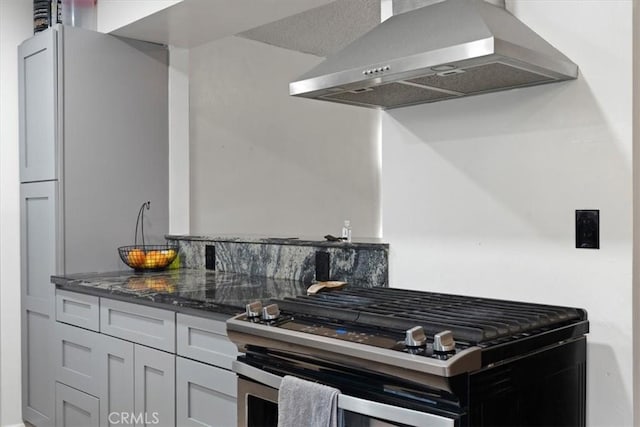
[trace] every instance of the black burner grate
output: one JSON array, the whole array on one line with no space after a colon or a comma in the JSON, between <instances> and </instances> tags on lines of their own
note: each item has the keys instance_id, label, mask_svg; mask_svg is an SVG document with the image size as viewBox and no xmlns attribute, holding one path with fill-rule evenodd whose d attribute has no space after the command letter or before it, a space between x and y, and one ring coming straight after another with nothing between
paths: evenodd
<instances>
[{"instance_id":1,"label":"black burner grate","mask_svg":"<svg viewBox=\"0 0 640 427\"><path fill-rule=\"evenodd\" d=\"M586 320L586 313L579 309L538 304L399 289L389 288L353 288L307 296L302 296L276 301L282 310L294 315L320 318L332 321L342 321L369 327L399 331L403 331L419 325L430 335L446 330L452 330L455 339L475 344L511 337L575 320Z\"/></svg>"}]
</instances>

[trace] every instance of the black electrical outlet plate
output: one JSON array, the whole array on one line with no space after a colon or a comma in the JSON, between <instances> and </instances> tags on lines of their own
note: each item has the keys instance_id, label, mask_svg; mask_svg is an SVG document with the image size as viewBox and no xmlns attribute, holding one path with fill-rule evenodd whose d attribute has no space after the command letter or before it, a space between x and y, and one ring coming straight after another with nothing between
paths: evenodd
<instances>
[{"instance_id":1,"label":"black electrical outlet plate","mask_svg":"<svg viewBox=\"0 0 640 427\"><path fill-rule=\"evenodd\" d=\"M205 268L209 270L215 270L215 246L210 245L206 245L205 248Z\"/></svg>"},{"instance_id":2,"label":"black electrical outlet plate","mask_svg":"<svg viewBox=\"0 0 640 427\"><path fill-rule=\"evenodd\" d=\"M328 281L330 276L329 271L330 258L329 253L325 252L321 252L317 251L315 257L315 277L316 281Z\"/></svg>"},{"instance_id":3,"label":"black electrical outlet plate","mask_svg":"<svg viewBox=\"0 0 640 427\"><path fill-rule=\"evenodd\" d=\"M576 210L575 222L576 232L576 248L599 249L599 210Z\"/></svg>"}]
</instances>

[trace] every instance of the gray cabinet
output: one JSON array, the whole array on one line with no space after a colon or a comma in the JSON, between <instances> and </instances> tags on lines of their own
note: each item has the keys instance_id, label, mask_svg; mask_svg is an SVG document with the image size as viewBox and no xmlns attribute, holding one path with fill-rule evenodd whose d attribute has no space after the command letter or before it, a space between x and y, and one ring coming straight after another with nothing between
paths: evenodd
<instances>
[{"instance_id":1,"label":"gray cabinet","mask_svg":"<svg viewBox=\"0 0 640 427\"><path fill-rule=\"evenodd\" d=\"M19 46L19 132L21 199L21 246L23 419L36 426L52 425L54 421L55 389L52 358L53 324L55 316L54 289L50 282L50 275L92 271L114 271L123 267L115 248L132 243L136 212L142 202L149 200L153 203L145 222L145 234L149 243L162 242L168 229L168 84L167 49L159 45L124 39L78 28L57 25L30 38ZM78 324L81 306L70 303L67 312L61 312L61 321ZM93 324L80 325L94 330L98 327L96 319Z\"/></svg>"},{"instance_id":2,"label":"gray cabinet","mask_svg":"<svg viewBox=\"0 0 640 427\"><path fill-rule=\"evenodd\" d=\"M146 306L108 299L102 299L100 307L100 332L106 334L170 352L175 352L175 312Z\"/></svg>"},{"instance_id":3,"label":"gray cabinet","mask_svg":"<svg viewBox=\"0 0 640 427\"><path fill-rule=\"evenodd\" d=\"M23 336L22 343L22 365L26 365L30 368L22 370L22 388L23 418L32 420L34 425L52 425L54 413L54 400L53 368L49 354L52 325L50 317L44 314L26 309L22 313L22 332Z\"/></svg>"},{"instance_id":4,"label":"gray cabinet","mask_svg":"<svg viewBox=\"0 0 640 427\"><path fill-rule=\"evenodd\" d=\"M235 427L237 423L236 396L237 379L234 373L223 369L186 359L181 357L176 357L176 426L190 426Z\"/></svg>"},{"instance_id":5,"label":"gray cabinet","mask_svg":"<svg viewBox=\"0 0 640 427\"><path fill-rule=\"evenodd\" d=\"M54 294L54 289L50 282L50 275L55 273L59 259L57 255L58 241L58 185L55 181L30 183L21 185L21 259L22 297L23 307L52 317L54 308L53 298Z\"/></svg>"},{"instance_id":6,"label":"gray cabinet","mask_svg":"<svg viewBox=\"0 0 640 427\"><path fill-rule=\"evenodd\" d=\"M57 130L57 42L55 32L49 31L41 33L26 41L20 47L19 67L20 133L20 182L26 182L52 180L57 178L56 134Z\"/></svg>"},{"instance_id":7,"label":"gray cabinet","mask_svg":"<svg viewBox=\"0 0 640 427\"><path fill-rule=\"evenodd\" d=\"M54 352L56 391L56 423L64 427L79 422L92 425L96 416L101 427L129 425L144 426L199 426L232 427L237 425L236 397L237 393L237 375L224 367L237 355L237 350L227 339L223 321L186 315L167 310L118 301L58 290L56 294L57 306L68 305L55 323ZM173 337L177 332L176 354L138 344L144 340L156 345L168 341L156 337ZM84 325L94 325L99 312L101 318L99 332L63 322L60 319Z\"/></svg>"},{"instance_id":8,"label":"gray cabinet","mask_svg":"<svg viewBox=\"0 0 640 427\"><path fill-rule=\"evenodd\" d=\"M224 321L176 313L177 354L182 357L176 357L176 408L177 426L203 426L230 427L237 425L236 394L237 379L235 374L230 371L232 362L238 356L237 347L227 338L226 325Z\"/></svg>"},{"instance_id":9,"label":"gray cabinet","mask_svg":"<svg viewBox=\"0 0 640 427\"><path fill-rule=\"evenodd\" d=\"M102 357L101 352L101 335L91 331L57 322L55 326L55 342L53 358L56 366L56 380L64 384L83 391L94 396L99 396L99 372L97 368Z\"/></svg>"},{"instance_id":10,"label":"gray cabinet","mask_svg":"<svg viewBox=\"0 0 640 427\"><path fill-rule=\"evenodd\" d=\"M134 344L130 342L100 334L101 348L101 354L98 369L98 374L100 406L100 418L102 427L111 426L133 425L133 422L119 414L134 414Z\"/></svg>"},{"instance_id":11,"label":"gray cabinet","mask_svg":"<svg viewBox=\"0 0 640 427\"><path fill-rule=\"evenodd\" d=\"M142 202L150 200L153 208L146 214L145 232L150 243L162 242L168 229L168 85L167 50L163 46L119 38L75 27L55 26L25 41L19 47L20 141L21 183L57 181L59 185L58 213L61 226L59 245L61 263L59 273L95 271L112 271L123 267L115 248L131 243L136 213Z\"/></svg>"},{"instance_id":12,"label":"gray cabinet","mask_svg":"<svg viewBox=\"0 0 640 427\"><path fill-rule=\"evenodd\" d=\"M50 355L50 346L52 342L54 311L54 289L49 280L50 275L56 272L57 259L57 183L52 181L23 184L21 188L21 276L22 284L21 289L22 359L23 363L22 384L23 417L36 425L52 425L54 420L54 400L53 365Z\"/></svg>"},{"instance_id":13,"label":"gray cabinet","mask_svg":"<svg viewBox=\"0 0 640 427\"><path fill-rule=\"evenodd\" d=\"M142 423L136 422L137 426L153 425L158 426L175 426L175 355L135 344L134 353L134 393L135 413L145 415Z\"/></svg>"},{"instance_id":14,"label":"gray cabinet","mask_svg":"<svg viewBox=\"0 0 640 427\"><path fill-rule=\"evenodd\" d=\"M56 273L61 260L58 256L59 252L58 182L53 180L57 175L57 69L57 41L54 32L48 32L33 37L22 44L19 51L20 153L21 206L21 283L22 365L22 392L23 418L36 426L54 424L55 386L53 380L53 364L49 356L52 340L54 312L53 298L54 292L49 279L50 275Z\"/></svg>"},{"instance_id":15,"label":"gray cabinet","mask_svg":"<svg viewBox=\"0 0 640 427\"><path fill-rule=\"evenodd\" d=\"M99 403L97 415L85 408L85 413L97 418L103 427L113 425L160 425L175 426L175 355L78 327L56 321L55 328L55 351L54 358L56 369L56 397L62 385L64 400L68 402L63 404L57 396L56 405L57 410L66 405L66 417L79 417L78 407L82 408L95 400ZM82 394L69 395L68 388ZM67 401L72 398L76 399L73 405ZM67 420L62 425L70 425Z\"/></svg>"},{"instance_id":16,"label":"gray cabinet","mask_svg":"<svg viewBox=\"0 0 640 427\"><path fill-rule=\"evenodd\" d=\"M226 332L226 325L224 321L205 318L176 313L176 340L177 354L192 359L231 370L233 361L238 356L237 346L228 339Z\"/></svg>"},{"instance_id":17,"label":"gray cabinet","mask_svg":"<svg viewBox=\"0 0 640 427\"><path fill-rule=\"evenodd\" d=\"M60 383L56 383L55 388L55 427L100 427L99 416L99 400L95 397Z\"/></svg>"},{"instance_id":18,"label":"gray cabinet","mask_svg":"<svg viewBox=\"0 0 640 427\"><path fill-rule=\"evenodd\" d=\"M99 297L60 290L56 290L56 320L60 322L66 323L99 332Z\"/></svg>"}]
</instances>

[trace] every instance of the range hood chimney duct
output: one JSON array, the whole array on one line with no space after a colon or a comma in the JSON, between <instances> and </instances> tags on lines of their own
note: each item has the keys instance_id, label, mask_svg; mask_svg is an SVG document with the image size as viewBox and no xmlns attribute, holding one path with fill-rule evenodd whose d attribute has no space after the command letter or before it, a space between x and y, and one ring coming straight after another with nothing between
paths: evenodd
<instances>
[{"instance_id":1,"label":"range hood chimney duct","mask_svg":"<svg viewBox=\"0 0 640 427\"><path fill-rule=\"evenodd\" d=\"M395 15L407 12L423 7L428 6L445 1L447 0L390 0L392 3L393 15ZM493 5L506 10L505 0L483 0L486 2Z\"/></svg>"},{"instance_id":2,"label":"range hood chimney duct","mask_svg":"<svg viewBox=\"0 0 640 427\"><path fill-rule=\"evenodd\" d=\"M290 84L290 95L372 108L389 109L498 91L574 79L578 77L578 66L505 9L505 0L392 0L393 15L371 30L300 77Z\"/></svg>"}]
</instances>

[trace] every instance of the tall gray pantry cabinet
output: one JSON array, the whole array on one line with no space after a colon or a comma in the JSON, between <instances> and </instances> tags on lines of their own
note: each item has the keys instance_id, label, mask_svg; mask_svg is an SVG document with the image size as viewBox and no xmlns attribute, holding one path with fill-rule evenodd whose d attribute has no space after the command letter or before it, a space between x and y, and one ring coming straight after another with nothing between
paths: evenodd
<instances>
[{"instance_id":1,"label":"tall gray pantry cabinet","mask_svg":"<svg viewBox=\"0 0 640 427\"><path fill-rule=\"evenodd\" d=\"M50 282L50 275L79 272L120 270L124 267L117 255L116 247L132 243L137 211L143 201L151 200L151 210L145 213L145 235L150 243L160 243L168 229L168 68L168 53L164 46L116 37L72 27L56 26L38 34L19 45L21 235L22 410L24 420L36 426L53 425L55 420L55 402L67 399L73 391L55 386L51 349L55 316L54 286Z\"/></svg>"}]
</instances>

